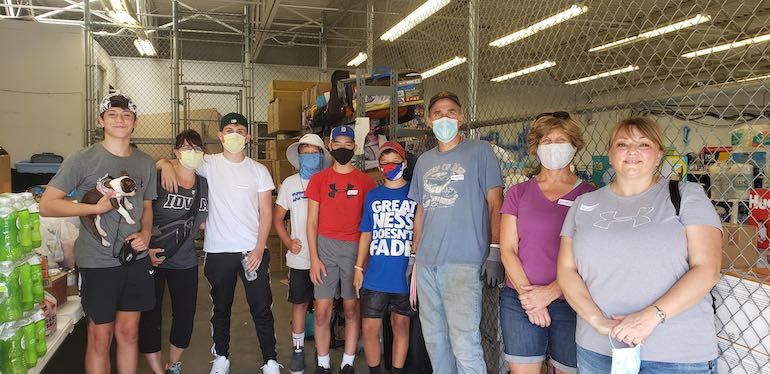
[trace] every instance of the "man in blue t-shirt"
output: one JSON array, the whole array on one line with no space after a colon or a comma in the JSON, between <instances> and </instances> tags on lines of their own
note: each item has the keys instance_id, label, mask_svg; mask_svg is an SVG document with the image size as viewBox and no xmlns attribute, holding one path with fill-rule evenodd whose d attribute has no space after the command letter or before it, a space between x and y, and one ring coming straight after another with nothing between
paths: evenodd
<instances>
[{"instance_id":1,"label":"man in blue t-shirt","mask_svg":"<svg viewBox=\"0 0 770 374\"><path fill-rule=\"evenodd\" d=\"M411 261L411 249L416 203L408 198L409 183L404 180L403 173L406 167L406 160L404 148L396 142L387 142L380 146L378 158L380 169L385 178L384 185L371 190L366 196L360 226L361 233L354 275L354 283L360 302L365 353L370 374L380 374L380 346L379 335L383 319L390 311L393 330L392 373L402 374L409 343L409 324L413 311L409 304L409 289L406 278L407 269Z\"/></svg>"}]
</instances>

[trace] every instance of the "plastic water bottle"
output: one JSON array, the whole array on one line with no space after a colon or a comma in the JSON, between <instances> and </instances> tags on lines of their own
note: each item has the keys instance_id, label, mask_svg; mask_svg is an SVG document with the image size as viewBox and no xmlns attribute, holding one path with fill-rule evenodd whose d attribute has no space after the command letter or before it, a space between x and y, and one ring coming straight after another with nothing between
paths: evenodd
<instances>
[{"instance_id":1,"label":"plastic water bottle","mask_svg":"<svg viewBox=\"0 0 770 374\"><path fill-rule=\"evenodd\" d=\"M31 368L35 366L37 362L38 357L36 348L37 342L35 326L34 322L29 322L20 329L22 333L22 346L24 350L24 360L27 368Z\"/></svg>"},{"instance_id":2,"label":"plastic water bottle","mask_svg":"<svg viewBox=\"0 0 770 374\"><path fill-rule=\"evenodd\" d=\"M42 311L38 311L35 315L35 319L34 326L35 324L36 346L36 350L38 357L43 357L47 351L46 330L46 322L43 316Z\"/></svg>"},{"instance_id":3,"label":"plastic water bottle","mask_svg":"<svg viewBox=\"0 0 770 374\"><path fill-rule=\"evenodd\" d=\"M248 281L252 281L256 279L257 279L257 270L252 271L248 271L248 257L250 253L251 252L243 252L242 257L242 264L244 271L246 280Z\"/></svg>"},{"instance_id":4,"label":"plastic water bottle","mask_svg":"<svg viewBox=\"0 0 770 374\"><path fill-rule=\"evenodd\" d=\"M18 237L19 241L19 245L24 253L29 253L32 248L32 230L31 219L29 210L26 207L17 211L19 232Z\"/></svg>"},{"instance_id":5,"label":"plastic water bottle","mask_svg":"<svg viewBox=\"0 0 770 374\"><path fill-rule=\"evenodd\" d=\"M31 267L31 280L33 301L36 303L42 302L44 298L44 287L43 280L42 267L40 257L34 255L28 262Z\"/></svg>"},{"instance_id":6,"label":"plastic water bottle","mask_svg":"<svg viewBox=\"0 0 770 374\"><path fill-rule=\"evenodd\" d=\"M24 350L22 346L22 334L21 330L8 329L0 335L0 343L3 347L0 349L5 357L0 357L0 361L2 372L5 374L27 374L27 368L25 363Z\"/></svg>"},{"instance_id":7,"label":"plastic water bottle","mask_svg":"<svg viewBox=\"0 0 770 374\"><path fill-rule=\"evenodd\" d=\"M16 267L19 271L19 275L21 290L21 307L23 311L31 311L34 307L35 303L32 291L32 273L31 266L26 262Z\"/></svg>"},{"instance_id":8,"label":"plastic water bottle","mask_svg":"<svg viewBox=\"0 0 770 374\"><path fill-rule=\"evenodd\" d=\"M22 255L18 251L18 247L16 246L15 233L15 228L16 224L15 220L12 216L13 211L7 206L5 207L0 207L0 261L11 261L16 260Z\"/></svg>"},{"instance_id":9,"label":"plastic water bottle","mask_svg":"<svg viewBox=\"0 0 770 374\"><path fill-rule=\"evenodd\" d=\"M0 323L15 321L22 317L22 312L20 296L21 291L19 281L19 273L17 269L11 267L11 263L0 263Z\"/></svg>"}]
</instances>

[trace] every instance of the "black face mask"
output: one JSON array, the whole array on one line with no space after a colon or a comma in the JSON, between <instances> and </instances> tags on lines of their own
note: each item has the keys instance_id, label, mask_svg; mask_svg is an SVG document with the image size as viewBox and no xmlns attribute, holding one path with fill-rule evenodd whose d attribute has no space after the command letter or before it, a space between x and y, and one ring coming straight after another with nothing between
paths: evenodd
<instances>
[{"instance_id":1,"label":"black face mask","mask_svg":"<svg viewBox=\"0 0 770 374\"><path fill-rule=\"evenodd\" d=\"M330 151L331 156L340 164L344 165L348 163L352 158L354 154L354 151L349 149L344 148L341 148Z\"/></svg>"}]
</instances>

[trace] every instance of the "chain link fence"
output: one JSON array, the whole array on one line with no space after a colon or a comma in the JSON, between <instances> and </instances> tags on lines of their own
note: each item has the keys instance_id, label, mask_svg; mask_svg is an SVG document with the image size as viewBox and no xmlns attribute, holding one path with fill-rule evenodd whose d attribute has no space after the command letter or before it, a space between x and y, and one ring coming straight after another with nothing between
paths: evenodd
<instances>
[{"instance_id":1,"label":"chain link fence","mask_svg":"<svg viewBox=\"0 0 770 374\"><path fill-rule=\"evenodd\" d=\"M582 179L603 187L613 176L606 157L610 126L631 114L653 116L665 129L666 160L663 164L663 174L703 184L724 222L723 277L714 292L720 353L720 372L743 373L770 372L770 290L765 249L770 246L767 232L770 168L766 151L770 145L770 122L767 117L770 100L770 4L766 1L656 0L652 1L602 0L578 3L551 0L532 2L509 0L456 0L434 3L438 11L392 42L379 40L380 36L424 2L376 0L369 64L422 73L459 57L458 65L423 79L424 99L443 89L457 93L463 102L469 136L490 141L498 154L507 187L536 173L537 160L526 152L527 131L539 112L567 111L583 125L587 147L576 155L574 169ZM209 154L221 150L216 135L220 116L231 111L242 111L254 123L255 147L266 134L269 81L277 79L329 82L320 56L317 66L252 64L253 42L280 48L296 48L283 39L254 37L249 10L223 0L226 11L203 13L180 3L171 16L151 18L145 31L157 51L156 57L140 56L133 43L137 33L93 22L87 29L92 36L87 99L93 114L98 100L112 88L131 95L139 105L140 121L134 137L139 148L157 158L170 156L173 135L181 129L194 128L205 137ZM498 290L487 290L484 296L482 331L485 354L490 372L506 372L498 323ZM417 154L436 142L427 135L413 140ZM351 12L349 25L367 25L365 12ZM341 65L361 51L352 50L329 63ZM88 124L91 143L100 137L94 123ZM250 155L263 158L261 148L253 147Z\"/></svg>"},{"instance_id":2,"label":"chain link fence","mask_svg":"<svg viewBox=\"0 0 770 374\"><path fill-rule=\"evenodd\" d=\"M714 290L720 353L720 372L743 373L770 372L770 290L765 253L767 246L767 196L763 189L770 187L766 152L769 132L770 46L770 3L763 1L637 1L605 0L576 3L557 1L522 2L518 1L453 1L393 42L375 44L374 63L424 72L456 57L466 58L464 63L424 80L425 98L445 88L461 96L471 136L492 142L501 162L506 188L536 173L537 159L527 153L526 137L537 113L567 111L584 125L586 148L576 156L574 164L579 177L603 187L613 176L606 157L611 125L630 115L651 115L665 128L666 158L661 172L704 185L724 223L723 278ZM508 372L501 353L496 291L485 293L482 328L485 352L490 372ZM395 10L404 5L403 14L375 23L383 32L421 4L387 3L384 10Z\"/></svg>"}]
</instances>

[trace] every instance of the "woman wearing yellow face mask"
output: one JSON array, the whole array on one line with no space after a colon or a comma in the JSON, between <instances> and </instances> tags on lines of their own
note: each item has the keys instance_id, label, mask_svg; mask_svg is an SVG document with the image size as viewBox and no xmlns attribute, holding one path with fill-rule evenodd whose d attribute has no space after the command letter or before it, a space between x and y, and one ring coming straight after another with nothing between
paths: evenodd
<instances>
[{"instance_id":1,"label":"woman wearing yellow face mask","mask_svg":"<svg viewBox=\"0 0 770 374\"><path fill-rule=\"evenodd\" d=\"M208 186L206 178L196 175L195 170L203 161L203 143L200 135L193 130L185 130L177 136L174 151L175 159L170 161L179 186L177 192L168 192L159 186L158 199L153 202L153 235L151 240L150 259L156 268L154 273L156 302L153 310L142 313L139 330L139 351L144 353L148 364L154 373L181 373L181 355L190 342L196 305L198 274L196 249L194 243L198 228L203 226L208 214ZM166 284L168 284L173 312L168 362L163 368L161 352L161 320L163 299ZM165 240L164 236L178 238L173 240ZM169 248L153 248L162 244Z\"/></svg>"}]
</instances>

